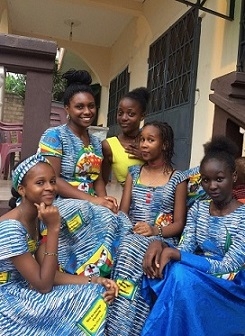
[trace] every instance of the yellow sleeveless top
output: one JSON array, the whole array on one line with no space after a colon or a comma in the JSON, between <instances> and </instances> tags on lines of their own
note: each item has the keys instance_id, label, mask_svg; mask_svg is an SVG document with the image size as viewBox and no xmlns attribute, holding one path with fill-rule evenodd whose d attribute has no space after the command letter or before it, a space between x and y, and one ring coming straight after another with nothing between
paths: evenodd
<instances>
[{"instance_id":1,"label":"yellow sleeveless top","mask_svg":"<svg viewBox=\"0 0 245 336\"><path fill-rule=\"evenodd\" d=\"M142 160L130 158L126 152L125 153L125 149L121 144L117 137L112 137L106 139L111 149L112 153L112 170L118 182L123 185L125 182L127 176L128 170L129 167L135 165L142 165L143 161Z\"/></svg>"}]
</instances>

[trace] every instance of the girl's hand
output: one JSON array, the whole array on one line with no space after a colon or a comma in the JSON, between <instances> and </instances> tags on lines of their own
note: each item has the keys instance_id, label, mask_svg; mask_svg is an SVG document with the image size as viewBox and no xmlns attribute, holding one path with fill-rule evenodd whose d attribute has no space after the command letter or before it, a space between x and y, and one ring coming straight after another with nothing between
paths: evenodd
<instances>
[{"instance_id":1,"label":"girl's hand","mask_svg":"<svg viewBox=\"0 0 245 336\"><path fill-rule=\"evenodd\" d=\"M44 202L42 202L39 204L34 203L37 208L38 212L38 218L46 225L48 229L54 229L59 230L60 228L60 216L59 211L57 207L53 205L46 206Z\"/></svg>"},{"instance_id":2,"label":"girl's hand","mask_svg":"<svg viewBox=\"0 0 245 336\"><path fill-rule=\"evenodd\" d=\"M99 284L103 285L105 287L106 291L103 295L105 302L109 303L108 304L112 303L116 296L117 298L118 294L118 290L119 290L117 285L113 280L100 277L94 277L95 280L96 278L96 283Z\"/></svg>"},{"instance_id":3,"label":"girl's hand","mask_svg":"<svg viewBox=\"0 0 245 336\"><path fill-rule=\"evenodd\" d=\"M150 236L154 235L153 228L152 226L147 223L143 221L140 221L136 223L133 229L134 233L135 233L148 237L146 236Z\"/></svg>"},{"instance_id":4,"label":"girl's hand","mask_svg":"<svg viewBox=\"0 0 245 336\"><path fill-rule=\"evenodd\" d=\"M159 271L159 266L161 254L163 250L164 246L160 240L156 240L152 242L151 242L145 254L143 261L143 266L142 264L143 271L145 275L150 278L154 278L158 275Z\"/></svg>"},{"instance_id":5,"label":"girl's hand","mask_svg":"<svg viewBox=\"0 0 245 336\"><path fill-rule=\"evenodd\" d=\"M118 206L117 201L114 197L110 196L105 196L103 197L93 197L93 203L99 205L106 207L112 211L112 212L117 213L118 211Z\"/></svg>"},{"instance_id":6,"label":"girl's hand","mask_svg":"<svg viewBox=\"0 0 245 336\"><path fill-rule=\"evenodd\" d=\"M172 260L180 260L180 253L178 249L174 248L167 247L162 250L162 251L159 262L157 260L156 267L156 277L161 278L162 278L162 276L163 270L168 263Z\"/></svg>"},{"instance_id":7,"label":"girl's hand","mask_svg":"<svg viewBox=\"0 0 245 336\"><path fill-rule=\"evenodd\" d=\"M138 159L143 160L141 152L138 147L139 146L131 144L126 147L125 148L125 152L129 154L129 158Z\"/></svg>"}]
</instances>

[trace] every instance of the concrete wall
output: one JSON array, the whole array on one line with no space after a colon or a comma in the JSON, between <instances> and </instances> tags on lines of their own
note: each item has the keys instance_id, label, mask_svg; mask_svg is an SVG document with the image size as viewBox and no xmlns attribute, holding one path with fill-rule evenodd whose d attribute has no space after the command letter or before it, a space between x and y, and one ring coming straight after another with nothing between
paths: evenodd
<instances>
[{"instance_id":1,"label":"concrete wall","mask_svg":"<svg viewBox=\"0 0 245 336\"><path fill-rule=\"evenodd\" d=\"M16 122L23 122L24 106L24 102L22 98L15 94L5 93L3 111L2 121L5 122L15 123Z\"/></svg>"}]
</instances>

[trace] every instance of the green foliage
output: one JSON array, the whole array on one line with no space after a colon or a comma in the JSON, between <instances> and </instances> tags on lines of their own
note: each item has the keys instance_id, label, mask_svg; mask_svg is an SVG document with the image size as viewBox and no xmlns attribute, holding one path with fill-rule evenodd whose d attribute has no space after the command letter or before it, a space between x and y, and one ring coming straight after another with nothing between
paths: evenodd
<instances>
[{"instance_id":1,"label":"green foliage","mask_svg":"<svg viewBox=\"0 0 245 336\"><path fill-rule=\"evenodd\" d=\"M5 80L5 91L9 93L14 93L24 99L25 97L26 79L26 75L21 74L17 74L7 73ZM62 101L64 90L65 92L65 87L66 83L64 79L62 79L62 74L59 72L58 67L56 62L55 64L53 74L52 99L56 101Z\"/></svg>"},{"instance_id":2,"label":"green foliage","mask_svg":"<svg viewBox=\"0 0 245 336\"><path fill-rule=\"evenodd\" d=\"M52 95L52 99L56 101L62 101L64 92L66 87L66 82L62 77L62 75L58 69L58 65L56 61L54 68L53 82Z\"/></svg>"},{"instance_id":3,"label":"green foliage","mask_svg":"<svg viewBox=\"0 0 245 336\"><path fill-rule=\"evenodd\" d=\"M21 74L15 74L7 73L5 80L5 91L9 93L14 93L24 99L25 95L26 77L25 75Z\"/></svg>"}]
</instances>

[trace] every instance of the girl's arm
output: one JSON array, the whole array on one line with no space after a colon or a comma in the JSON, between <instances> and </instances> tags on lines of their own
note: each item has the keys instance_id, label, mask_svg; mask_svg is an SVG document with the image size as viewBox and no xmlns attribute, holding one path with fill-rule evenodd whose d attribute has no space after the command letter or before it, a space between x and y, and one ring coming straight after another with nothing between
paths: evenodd
<instances>
[{"instance_id":1,"label":"girl's arm","mask_svg":"<svg viewBox=\"0 0 245 336\"><path fill-rule=\"evenodd\" d=\"M186 181L185 181L178 184L176 188L175 195L174 204L173 219L173 223L166 226L162 226L156 225L152 226L146 222L142 221L137 222L134 227L134 232L141 235L146 236L157 236L161 233L162 237L166 238L178 236L182 233L186 220L186 208L187 186Z\"/></svg>"},{"instance_id":2,"label":"girl's arm","mask_svg":"<svg viewBox=\"0 0 245 336\"><path fill-rule=\"evenodd\" d=\"M127 214L129 213L129 212L131 201L132 186L133 182L132 177L130 173L128 173L126 179L124 187L123 192L119 209L123 212Z\"/></svg>"},{"instance_id":3,"label":"girl's arm","mask_svg":"<svg viewBox=\"0 0 245 336\"><path fill-rule=\"evenodd\" d=\"M117 213L118 209L118 205L117 200L115 197L111 196L107 196L107 194L104 181L102 177L102 173L101 171L98 177L95 181L94 183L94 187L96 194L99 198L103 198L107 202L111 202L111 206L109 209L113 211L115 213Z\"/></svg>"},{"instance_id":4,"label":"girl's arm","mask_svg":"<svg viewBox=\"0 0 245 336\"><path fill-rule=\"evenodd\" d=\"M107 195L104 181L102 175L102 171L100 171L100 173L98 177L94 182L94 188L97 196L100 197L105 197Z\"/></svg>"},{"instance_id":5,"label":"girl's arm","mask_svg":"<svg viewBox=\"0 0 245 336\"><path fill-rule=\"evenodd\" d=\"M101 191L106 189L103 181L101 177L99 181L99 182L102 186L103 187L98 187L100 193L105 195L101 196L95 197L74 187L67 182L62 178L60 176L61 163L61 159L57 157L52 156L48 156L48 159L55 170L56 176L57 194L63 197L64 198L70 198L77 199L86 200L94 204L105 206L115 213L117 213L118 209L115 199L111 197L106 197L106 191Z\"/></svg>"},{"instance_id":6,"label":"girl's arm","mask_svg":"<svg viewBox=\"0 0 245 336\"><path fill-rule=\"evenodd\" d=\"M186 221L186 215L187 209L186 205L187 193L187 183L188 182L184 181L177 185L175 193L174 206L173 219L173 223L167 226L162 226L161 228L163 237L166 238L173 237L181 235L182 232L184 228Z\"/></svg>"},{"instance_id":7,"label":"girl's arm","mask_svg":"<svg viewBox=\"0 0 245 336\"><path fill-rule=\"evenodd\" d=\"M43 259L41 264L39 264L29 251L21 255L12 257L11 259L13 264L20 273L30 284L33 288L42 293L47 293L52 289L57 268L57 260L58 238L60 227L60 218L59 213L57 208L51 205L47 207L42 203L38 208L39 218L43 220L47 227L47 239L46 248L43 255Z\"/></svg>"},{"instance_id":8,"label":"girl's arm","mask_svg":"<svg viewBox=\"0 0 245 336\"><path fill-rule=\"evenodd\" d=\"M109 181L109 178L111 173L112 157L112 153L111 148L107 141L108 140L103 140L102 143L102 150L104 158L102 164L102 176L106 186Z\"/></svg>"},{"instance_id":9,"label":"girl's arm","mask_svg":"<svg viewBox=\"0 0 245 336\"><path fill-rule=\"evenodd\" d=\"M238 226L237 233L232 239L232 242L228 250L220 260L215 260L212 258L192 254L185 251L180 251L181 255L181 262L185 264L189 265L207 273L223 276L222 275L229 277L229 273L235 273L239 271L245 264L245 218L244 216Z\"/></svg>"},{"instance_id":10,"label":"girl's arm","mask_svg":"<svg viewBox=\"0 0 245 336\"><path fill-rule=\"evenodd\" d=\"M118 296L118 287L114 281L112 280L101 277L93 276L94 277L85 276L70 274L62 272L57 269L59 267L56 267L56 269L54 281L54 285L85 285L90 283L94 284L98 284L104 286L106 290L103 296L106 302L107 302L111 303L114 299L114 298ZM44 256L43 252L47 249L46 244L47 243L43 243L40 247L37 254L36 253L36 258L37 262L41 265L43 261L44 257Z\"/></svg>"}]
</instances>

